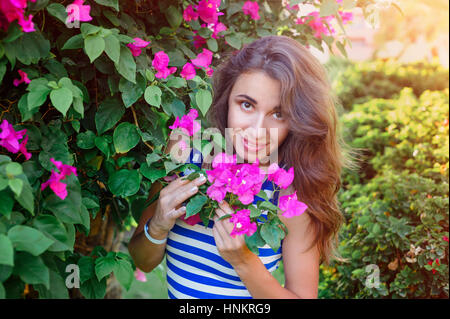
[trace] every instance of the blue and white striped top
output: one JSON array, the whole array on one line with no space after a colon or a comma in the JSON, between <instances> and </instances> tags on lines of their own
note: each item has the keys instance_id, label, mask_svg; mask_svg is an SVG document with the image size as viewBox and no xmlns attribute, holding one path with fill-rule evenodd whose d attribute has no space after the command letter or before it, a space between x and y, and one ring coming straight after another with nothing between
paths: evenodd
<instances>
[{"instance_id":1,"label":"blue and white striped top","mask_svg":"<svg viewBox=\"0 0 450 319\"><path fill-rule=\"evenodd\" d=\"M189 299L194 298L205 299L228 298L239 299L243 298L248 299L252 298L249 292L231 265L221 257L217 249L212 231L214 221L210 220L207 229L202 222L192 226L179 219L168 235L166 250L168 293L170 299ZM271 272L277 269L281 258L281 247L275 252L267 245L259 248L259 257L267 269ZM273 188L273 182L266 180L261 187L276 206L279 192L272 198ZM200 151L195 149L191 152L188 163L194 163L201 168L202 156ZM255 196L254 204L263 199ZM267 217L265 211L260 217Z\"/></svg>"}]
</instances>

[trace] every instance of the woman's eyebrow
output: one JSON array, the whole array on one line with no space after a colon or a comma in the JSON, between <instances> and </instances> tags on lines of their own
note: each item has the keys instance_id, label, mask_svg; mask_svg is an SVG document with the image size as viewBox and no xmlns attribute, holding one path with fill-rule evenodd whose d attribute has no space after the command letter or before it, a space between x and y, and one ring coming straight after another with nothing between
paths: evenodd
<instances>
[{"instance_id":1,"label":"woman's eyebrow","mask_svg":"<svg viewBox=\"0 0 450 319\"><path fill-rule=\"evenodd\" d=\"M235 97L243 97L249 100L256 105L257 105L257 101L249 96L245 94L240 94ZM280 110L282 108L279 106L277 106L272 109L276 110Z\"/></svg>"},{"instance_id":2,"label":"woman's eyebrow","mask_svg":"<svg viewBox=\"0 0 450 319\"><path fill-rule=\"evenodd\" d=\"M240 94L236 96L239 97L243 97L251 101L252 103L257 104L257 101L249 96L245 94Z\"/></svg>"}]
</instances>

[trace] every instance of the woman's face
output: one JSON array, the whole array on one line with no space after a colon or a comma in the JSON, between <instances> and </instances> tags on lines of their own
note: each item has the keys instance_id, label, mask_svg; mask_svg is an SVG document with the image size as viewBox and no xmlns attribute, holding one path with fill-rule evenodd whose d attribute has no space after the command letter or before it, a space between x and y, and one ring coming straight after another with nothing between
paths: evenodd
<instances>
[{"instance_id":1,"label":"woman's face","mask_svg":"<svg viewBox=\"0 0 450 319\"><path fill-rule=\"evenodd\" d=\"M228 102L229 107L228 114L228 128L230 131L234 147L239 157L249 162L254 162L258 157L262 167L270 165L269 161L265 164L263 159L267 159L269 155L279 147L286 138L289 132L287 120L281 112L280 100L281 88L279 81L268 76L262 71L240 74L231 91Z\"/></svg>"}]
</instances>

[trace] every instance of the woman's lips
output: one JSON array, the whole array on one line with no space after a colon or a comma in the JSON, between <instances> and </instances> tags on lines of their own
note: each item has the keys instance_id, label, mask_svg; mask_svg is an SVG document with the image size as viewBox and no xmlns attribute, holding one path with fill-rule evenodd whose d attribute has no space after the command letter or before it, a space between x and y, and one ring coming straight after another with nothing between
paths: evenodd
<instances>
[{"instance_id":1,"label":"woman's lips","mask_svg":"<svg viewBox=\"0 0 450 319\"><path fill-rule=\"evenodd\" d=\"M247 139L245 138L243 138L243 143L246 150L254 152L258 152L257 151L262 149L265 148L266 144L262 145L258 144L255 145L255 144L248 143Z\"/></svg>"}]
</instances>

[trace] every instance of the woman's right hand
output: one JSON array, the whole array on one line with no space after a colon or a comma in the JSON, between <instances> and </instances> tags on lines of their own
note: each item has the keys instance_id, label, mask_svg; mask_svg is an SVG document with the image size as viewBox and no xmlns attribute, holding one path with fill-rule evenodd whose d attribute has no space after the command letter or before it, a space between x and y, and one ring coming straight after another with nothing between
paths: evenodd
<instances>
[{"instance_id":1,"label":"woman's right hand","mask_svg":"<svg viewBox=\"0 0 450 319\"><path fill-rule=\"evenodd\" d=\"M162 238L166 237L168 233L173 227L177 219L186 212L186 207L180 205L186 200L198 192L198 187L206 182L206 177L203 175L192 181L180 177L172 181L160 191L160 195L157 201L155 212L149 225L150 231L158 237Z\"/></svg>"}]
</instances>

